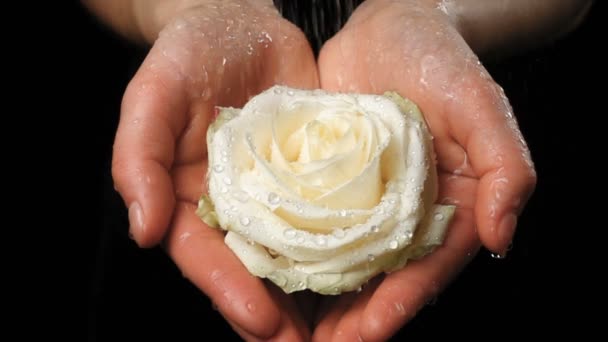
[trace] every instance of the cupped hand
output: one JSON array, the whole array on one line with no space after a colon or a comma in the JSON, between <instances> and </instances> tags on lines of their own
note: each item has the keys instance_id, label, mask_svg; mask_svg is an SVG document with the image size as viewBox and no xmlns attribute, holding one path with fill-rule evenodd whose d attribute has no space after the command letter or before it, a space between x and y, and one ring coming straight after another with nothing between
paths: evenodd
<instances>
[{"instance_id":1,"label":"cupped hand","mask_svg":"<svg viewBox=\"0 0 608 342\"><path fill-rule=\"evenodd\" d=\"M216 106L241 107L250 97L277 83L302 88L318 88L318 78L314 57L303 34L278 14L271 1L208 1L191 1L173 15L158 15L168 20L124 94L120 121L115 140L112 171L116 187L129 209L130 234L140 246L149 247L164 241L165 248L186 277L208 295L235 330L246 339L277 337L292 341L306 338L309 333L291 298L265 286L261 280L250 275L242 264L224 244L222 233L205 225L194 213L198 199L205 189L201 186L207 169L205 138L208 125L213 120Z\"/></svg>"},{"instance_id":2,"label":"cupped hand","mask_svg":"<svg viewBox=\"0 0 608 342\"><path fill-rule=\"evenodd\" d=\"M443 11L436 1L410 1L368 0L357 9L343 29L322 48L318 62L321 88L338 91L373 93L395 90L416 102L424 113L434 139L440 182L439 203L457 205L457 210L444 244L432 254L370 284L361 293L326 299L325 308L313 336L316 341L380 341L388 339L449 282L476 253L481 243L494 253L505 254L512 239L518 215L534 188L536 177L530 155L503 91L491 78L459 33L452 18Z\"/></svg>"}]
</instances>

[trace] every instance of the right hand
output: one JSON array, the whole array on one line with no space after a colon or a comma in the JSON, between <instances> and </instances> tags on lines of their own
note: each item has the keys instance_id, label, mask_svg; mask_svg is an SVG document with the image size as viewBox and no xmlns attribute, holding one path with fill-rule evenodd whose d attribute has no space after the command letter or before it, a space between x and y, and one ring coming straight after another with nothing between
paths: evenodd
<instances>
[{"instance_id":1,"label":"right hand","mask_svg":"<svg viewBox=\"0 0 608 342\"><path fill-rule=\"evenodd\" d=\"M269 0L248 1L244 0L218 1L194 1L174 14L164 16L168 19L138 71L131 81L124 95L119 126L115 139L112 172L116 187L129 209L130 233L139 246L150 247L163 241L168 253L186 277L211 298L221 313L239 334L247 340L274 337L281 340L295 341L309 338L310 333L292 298L273 288L265 286L263 281L251 275L224 243L222 232L205 225L194 213L199 198L204 191L207 168L206 130L213 118L216 106L241 107L249 98L274 84L282 84L299 88L319 88L314 56L303 33L281 17Z\"/></svg>"}]
</instances>

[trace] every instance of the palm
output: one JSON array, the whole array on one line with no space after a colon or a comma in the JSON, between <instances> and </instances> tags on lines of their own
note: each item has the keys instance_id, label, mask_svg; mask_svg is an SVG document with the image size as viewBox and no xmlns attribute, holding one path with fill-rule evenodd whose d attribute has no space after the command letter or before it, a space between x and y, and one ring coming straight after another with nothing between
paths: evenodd
<instances>
[{"instance_id":1,"label":"palm","mask_svg":"<svg viewBox=\"0 0 608 342\"><path fill-rule=\"evenodd\" d=\"M381 93L388 90L395 90L418 103L424 113L433 135L439 173L440 192L437 201L458 206L445 243L431 255L377 281L360 294L325 300L328 308L313 336L319 340L356 340L358 334L367 341L384 340L393 334L450 280L477 252L481 240L492 250L503 251L508 243L496 228L505 210L516 210L522 205L534 182L529 156L510 111L508 102L498 86L494 84L473 53L440 11L397 2L374 7L373 2L361 5L341 31L323 47L319 61L321 87L332 90L368 93Z\"/></svg>"},{"instance_id":2,"label":"palm","mask_svg":"<svg viewBox=\"0 0 608 342\"><path fill-rule=\"evenodd\" d=\"M236 331L244 337L272 335L280 324L277 336L307 336L307 330L288 297L266 288L263 282L249 274L239 261L223 243L223 234L206 226L194 213L198 199L204 190L201 186L207 169L205 138L208 125L213 118L216 106L242 106L249 98L276 83L305 88L318 88L316 65L308 44L302 34L290 24L277 17L276 12L263 8L253 8L242 6L200 7L184 12L163 30L125 93L120 124L116 140L113 172L119 190L127 203L137 200L144 209L144 223L141 230L131 231L140 245L151 245L163 238L168 252L185 275L211 298ZM132 184L133 172L140 183Z\"/></svg>"}]
</instances>

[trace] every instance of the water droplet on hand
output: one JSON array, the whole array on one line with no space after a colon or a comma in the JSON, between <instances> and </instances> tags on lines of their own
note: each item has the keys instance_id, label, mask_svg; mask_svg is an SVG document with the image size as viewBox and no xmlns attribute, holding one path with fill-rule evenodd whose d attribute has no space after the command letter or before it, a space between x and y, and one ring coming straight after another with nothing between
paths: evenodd
<instances>
[{"instance_id":1,"label":"water droplet on hand","mask_svg":"<svg viewBox=\"0 0 608 342\"><path fill-rule=\"evenodd\" d=\"M506 255L501 254L497 253L492 253L490 254L492 258L497 259L502 259L506 258Z\"/></svg>"}]
</instances>

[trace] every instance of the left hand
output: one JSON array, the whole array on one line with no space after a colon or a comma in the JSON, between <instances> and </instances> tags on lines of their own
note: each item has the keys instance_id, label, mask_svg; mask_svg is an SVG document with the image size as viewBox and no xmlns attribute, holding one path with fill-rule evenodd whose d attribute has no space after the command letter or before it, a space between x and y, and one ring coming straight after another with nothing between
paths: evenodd
<instances>
[{"instance_id":1,"label":"left hand","mask_svg":"<svg viewBox=\"0 0 608 342\"><path fill-rule=\"evenodd\" d=\"M302 32L280 16L270 0L194 0L168 3L177 6L179 10L163 13L164 6L149 11L167 19L159 26L160 34L148 34L154 42L147 56L125 92L119 125L115 140L112 171L116 187L129 209L130 233L141 247L151 247L162 241L167 252L186 277L212 300L237 333L247 340L274 338L292 341L306 340L310 334L293 302L288 296L251 275L224 243L224 234L219 230L208 227L195 214L196 204L206 186L202 181L208 167L205 133L217 106L240 107L253 95L277 83L303 88L318 88L317 70L313 54Z\"/></svg>"},{"instance_id":2,"label":"left hand","mask_svg":"<svg viewBox=\"0 0 608 342\"><path fill-rule=\"evenodd\" d=\"M314 335L314 341L356 341L358 337L366 341L383 341L397 332L427 301L435 296L474 256L482 243L494 253L505 254L512 239L518 215L535 186L536 176L530 155L502 89L493 81L447 15L435 6L437 1L410 1L368 0L357 9L343 29L322 48L318 63L321 86L327 90L366 93L380 93L393 89L418 104L423 112L433 135L439 174L440 190L438 202L457 205L457 210L444 244L428 256L369 284L362 293L324 299L322 306L329 308L320 317Z\"/></svg>"}]
</instances>

